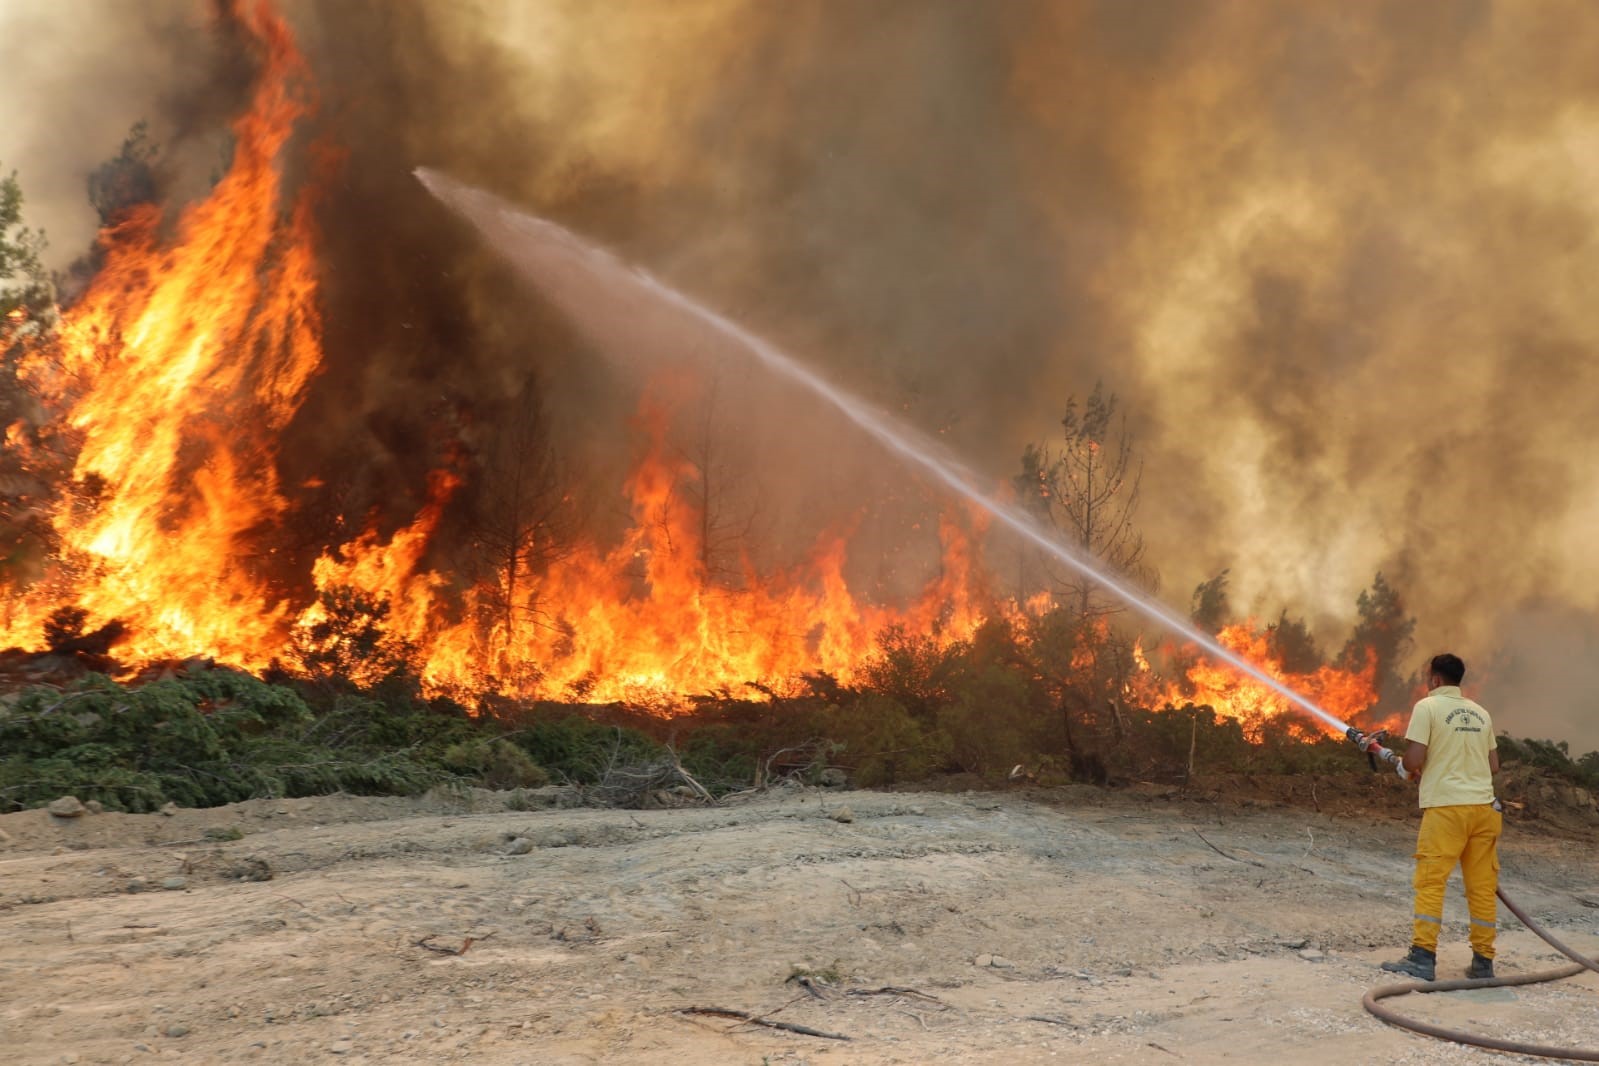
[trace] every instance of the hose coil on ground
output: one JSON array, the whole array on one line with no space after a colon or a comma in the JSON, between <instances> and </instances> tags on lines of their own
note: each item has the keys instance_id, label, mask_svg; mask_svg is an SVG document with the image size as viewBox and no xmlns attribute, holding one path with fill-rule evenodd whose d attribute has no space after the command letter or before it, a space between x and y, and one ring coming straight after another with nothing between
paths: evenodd
<instances>
[{"instance_id":1,"label":"hose coil on ground","mask_svg":"<svg viewBox=\"0 0 1599 1066\"><path fill-rule=\"evenodd\" d=\"M1426 1035L1458 1043L1513 1053L1586 1062L1599 1062L1599 1051L1563 1048L1513 1041L1456 1030L1405 1017L1378 1001L1411 993L1431 993L1477 988L1508 987L1548 982L1574 976L1587 970L1599 972L1599 963L1570 948L1531 918L1500 889L1497 894L1500 901L1530 930L1572 961L1574 965L1526 974L1482 979L1464 979L1428 982L1411 981L1375 987L1366 993L1362 1002L1367 1011L1386 1023Z\"/></svg>"}]
</instances>

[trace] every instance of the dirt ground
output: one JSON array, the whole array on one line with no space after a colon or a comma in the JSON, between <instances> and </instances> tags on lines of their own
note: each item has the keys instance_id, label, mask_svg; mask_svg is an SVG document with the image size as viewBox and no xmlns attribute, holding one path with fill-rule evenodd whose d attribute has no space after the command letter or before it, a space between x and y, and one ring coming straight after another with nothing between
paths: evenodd
<instances>
[{"instance_id":1,"label":"dirt ground","mask_svg":"<svg viewBox=\"0 0 1599 1066\"><path fill-rule=\"evenodd\" d=\"M698 1063L1030 1063L1034 1062L1445 1063L1508 1060L1387 1028L1362 1012L1359 997L1406 943L1412 815L1198 801L1160 791L1036 790L1025 793L830 793L794 788L711 809L506 811L504 798L483 792L405 800L340 797L265 801L165 815L0 815L0 1061L7 1063L249 1062ZM1506 890L1580 949L1599 954L1599 875L1593 833L1511 830L1502 849ZM1411 1014L1516 1037L1599 1049L1599 975L1552 985L1405 999ZM1556 956L1511 919L1501 935L1501 972L1548 968ZM1450 975L1469 959L1458 883L1451 887L1440 967ZM683 1007L727 1008L848 1037L846 1042L681 1012Z\"/></svg>"}]
</instances>

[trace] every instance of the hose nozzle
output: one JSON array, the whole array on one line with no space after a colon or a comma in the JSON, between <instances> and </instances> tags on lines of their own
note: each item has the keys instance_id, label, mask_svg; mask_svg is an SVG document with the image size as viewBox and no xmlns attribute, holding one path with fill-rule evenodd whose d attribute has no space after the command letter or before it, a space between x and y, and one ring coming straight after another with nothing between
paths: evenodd
<instances>
[{"instance_id":1,"label":"hose nozzle","mask_svg":"<svg viewBox=\"0 0 1599 1066\"><path fill-rule=\"evenodd\" d=\"M1394 768L1397 775L1404 780L1410 780L1411 776L1404 768L1401 756L1385 746L1390 736L1386 730L1379 730L1366 734L1352 726L1346 731L1346 737L1360 750L1366 753L1372 770L1377 772L1379 760Z\"/></svg>"}]
</instances>

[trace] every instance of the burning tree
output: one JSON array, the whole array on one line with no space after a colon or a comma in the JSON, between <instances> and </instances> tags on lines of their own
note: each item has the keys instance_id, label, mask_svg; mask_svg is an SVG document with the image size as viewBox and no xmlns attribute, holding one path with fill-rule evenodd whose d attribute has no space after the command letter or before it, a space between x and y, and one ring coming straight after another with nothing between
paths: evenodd
<instances>
[{"instance_id":1,"label":"burning tree","mask_svg":"<svg viewBox=\"0 0 1599 1066\"><path fill-rule=\"evenodd\" d=\"M1145 543L1134 522L1139 499L1143 465L1135 459L1134 441L1114 394L1107 394L1100 382L1080 407L1076 397L1069 397L1057 445L1028 445L1021 459L1022 470L1013 480L1020 497L1030 509L1054 527L1085 558L1093 560L1105 571L1140 584L1152 584L1153 574L1144 564ZM1081 733L1110 731L1118 740L1126 730L1122 696L1135 662L1133 642L1107 624L1109 617L1126 609L1088 576L1076 572L1066 575L1051 573L1059 606L1036 627L1043 653L1038 665L1054 693L1068 755L1083 771L1094 743Z\"/></svg>"},{"instance_id":2,"label":"burning tree","mask_svg":"<svg viewBox=\"0 0 1599 1066\"><path fill-rule=\"evenodd\" d=\"M47 523L30 499L46 487L21 459L28 422L38 416L35 404L17 376L25 345L41 336L54 319L54 293L40 257L46 245L44 234L22 225L22 190L14 172L0 182L0 428L5 432L5 447L0 453L0 572L11 573L30 563L46 535Z\"/></svg>"},{"instance_id":3,"label":"burning tree","mask_svg":"<svg viewBox=\"0 0 1599 1066\"><path fill-rule=\"evenodd\" d=\"M733 466L727 461L719 444L715 424L722 382L714 378L708 388L702 416L693 438L684 449L684 456L697 474L685 488L699 516L699 564L707 579L724 583L737 583L746 577L742 565L750 556L760 510L758 498L742 502L742 506L735 508L732 502L735 498Z\"/></svg>"},{"instance_id":4,"label":"burning tree","mask_svg":"<svg viewBox=\"0 0 1599 1066\"><path fill-rule=\"evenodd\" d=\"M250 105L232 124L236 147L231 167L204 201L186 209L173 227L153 203L128 209L106 232L105 264L53 337L27 351L18 370L50 416L50 430L72 457L70 479L49 517L57 549L43 576L11 601L1 627L16 644L33 643L45 617L65 602L84 608L90 625L127 621L129 650L138 658L213 656L246 665L265 665L286 609L262 571L263 537L287 509L274 462L275 439L295 414L319 365L320 322L308 200L287 195L280 156L306 107L306 70L282 23L263 7L247 15L263 70Z\"/></svg>"},{"instance_id":5,"label":"burning tree","mask_svg":"<svg viewBox=\"0 0 1599 1066\"><path fill-rule=\"evenodd\" d=\"M1414 688L1414 680L1400 676L1398 665L1411 648L1416 619L1408 615L1401 594L1378 572L1369 589L1360 592L1357 601L1358 622L1339 656L1339 664L1347 669L1358 669L1370 657L1378 702L1395 709L1404 702L1408 691Z\"/></svg>"},{"instance_id":6,"label":"burning tree","mask_svg":"<svg viewBox=\"0 0 1599 1066\"><path fill-rule=\"evenodd\" d=\"M491 631L496 634L495 646L489 650L498 674L515 674L517 649L523 645L522 626L539 623L543 617L536 585L549 566L572 551L573 504L545 431L540 397L530 385L517 396L506 415L498 420L480 458L481 488L475 509L473 554L480 566L466 568L489 571L477 578L483 612L492 618Z\"/></svg>"},{"instance_id":7,"label":"burning tree","mask_svg":"<svg viewBox=\"0 0 1599 1066\"><path fill-rule=\"evenodd\" d=\"M46 244L44 234L22 225L23 195L16 174L12 173L0 181L0 350L9 348L13 338L22 332L27 323L39 321L47 315L53 302L53 292L41 258Z\"/></svg>"},{"instance_id":8,"label":"burning tree","mask_svg":"<svg viewBox=\"0 0 1599 1066\"><path fill-rule=\"evenodd\" d=\"M1063 432L1054 450L1048 444L1027 446L1021 459L1022 469L1014 481L1020 497L1030 508L1056 528L1086 558L1094 560L1109 573L1125 576L1137 583L1150 583L1153 574L1143 565L1146 544L1134 523L1140 492L1143 465L1134 459L1134 441L1114 394L1107 395L1100 382L1080 408L1075 397L1069 397L1061 424ZM1107 616L1126 609L1090 578L1075 572L1069 575L1051 574L1055 584L1083 620Z\"/></svg>"},{"instance_id":9,"label":"burning tree","mask_svg":"<svg viewBox=\"0 0 1599 1066\"><path fill-rule=\"evenodd\" d=\"M97 166L87 178L87 197L102 227L115 226L129 211L158 201L157 169L161 148L150 139L148 122L141 120L133 125L116 155ZM76 258L68 268L62 281L64 302L71 303L104 266L108 247L98 240L86 253Z\"/></svg>"},{"instance_id":10,"label":"burning tree","mask_svg":"<svg viewBox=\"0 0 1599 1066\"><path fill-rule=\"evenodd\" d=\"M1227 623L1231 612L1230 599L1228 589L1229 569L1224 569L1212 578L1196 586L1191 598L1190 617L1194 624L1206 632L1215 634Z\"/></svg>"}]
</instances>

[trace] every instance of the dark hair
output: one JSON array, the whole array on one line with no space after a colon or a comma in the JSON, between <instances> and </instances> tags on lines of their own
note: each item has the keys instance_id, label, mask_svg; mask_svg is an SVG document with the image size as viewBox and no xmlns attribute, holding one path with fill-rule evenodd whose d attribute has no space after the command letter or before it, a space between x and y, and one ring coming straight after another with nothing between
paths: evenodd
<instances>
[{"instance_id":1,"label":"dark hair","mask_svg":"<svg viewBox=\"0 0 1599 1066\"><path fill-rule=\"evenodd\" d=\"M1434 656L1431 660L1429 666L1430 672L1439 676L1447 685L1459 685L1465 674L1465 665L1462 659L1452 653L1444 653Z\"/></svg>"}]
</instances>

